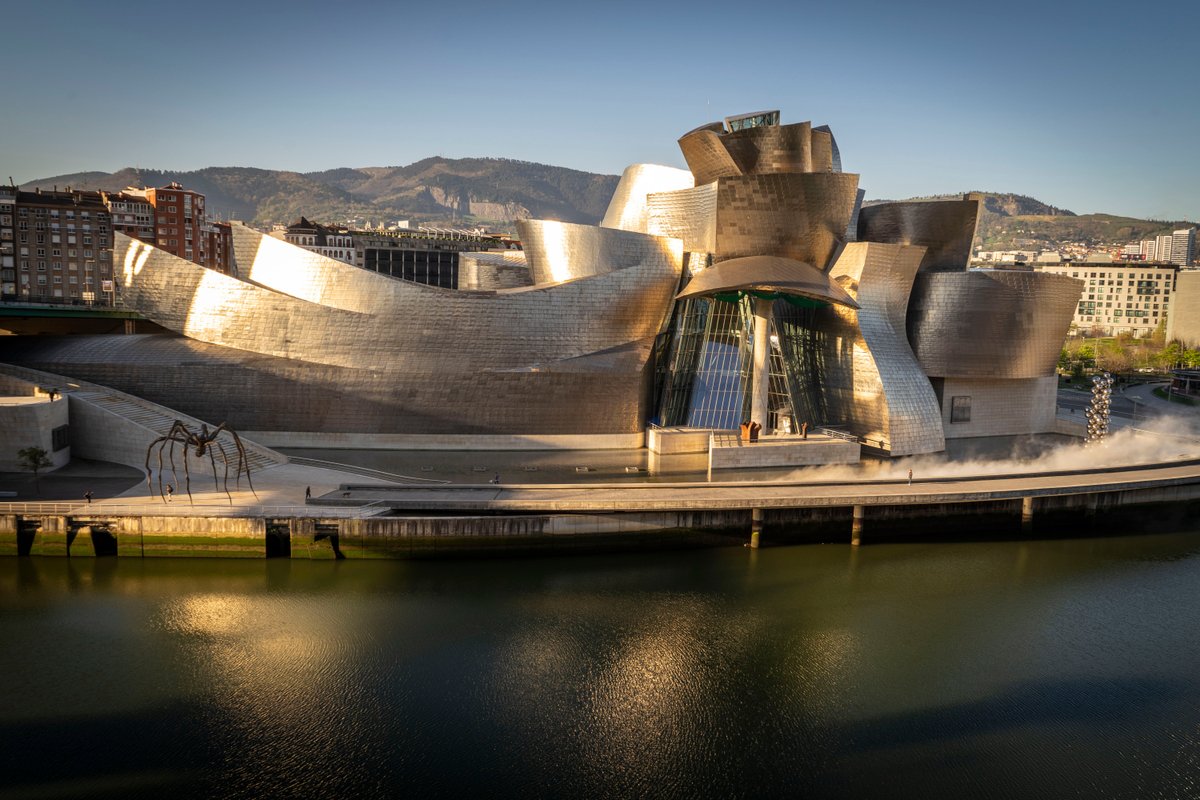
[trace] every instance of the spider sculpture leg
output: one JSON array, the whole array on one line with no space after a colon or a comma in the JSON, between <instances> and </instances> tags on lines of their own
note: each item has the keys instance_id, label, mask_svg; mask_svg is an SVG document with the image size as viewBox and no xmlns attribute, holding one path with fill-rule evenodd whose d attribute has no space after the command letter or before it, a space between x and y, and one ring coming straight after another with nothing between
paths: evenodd
<instances>
[{"instance_id":1,"label":"spider sculpture leg","mask_svg":"<svg viewBox=\"0 0 1200 800\"><path fill-rule=\"evenodd\" d=\"M214 441L210 448L210 457L212 454L213 449L217 449L221 454L224 467L224 490L232 506L232 498L228 489L228 473L229 471L228 456L222 443ZM214 480L216 483L216 468L214 463Z\"/></svg>"},{"instance_id":2,"label":"spider sculpture leg","mask_svg":"<svg viewBox=\"0 0 1200 800\"><path fill-rule=\"evenodd\" d=\"M152 441L147 449L145 465L147 476L147 485L149 491L153 492L153 470L151 467L151 457L155 447L158 446L159 476L159 485L160 497L162 493L162 450L166 443L168 437L162 436Z\"/></svg>"},{"instance_id":3,"label":"spider sculpture leg","mask_svg":"<svg viewBox=\"0 0 1200 800\"><path fill-rule=\"evenodd\" d=\"M175 441L181 441L183 445L185 471L187 462L187 442L186 438L179 440L175 438L170 438L169 457L175 487L179 485L179 481L176 469L174 450Z\"/></svg>"},{"instance_id":4,"label":"spider sculpture leg","mask_svg":"<svg viewBox=\"0 0 1200 800\"><path fill-rule=\"evenodd\" d=\"M167 437L170 443L169 448L169 457L175 486L179 485L174 453L174 446L177 442L182 444L184 451L183 455L186 473L187 449L187 443L192 434L181 420L175 420L168 432ZM162 491L162 475L160 466L160 494Z\"/></svg>"},{"instance_id":5,"label":"spider sculpture leg","mask_svg":"<svg viewBox=\"0 0 1200 800\"><path fill-rule=\"evenodd\" d=\"M247 478L249 487L257 500L258 498L257 493L253 486L251 476L248 460L244 446L235 430L228 430L232 436L238 452L238 482L240 486L240 474L244 470Z\"/></svg>"},{"instance_id":6,"label":"spider sculpture leg","mask_svg":"<svg viewBox=\"0 0 1200 800\"><path fill-rule=\"evenodd\" d=\"M190 490L190 471L189 462L188 443L185 443L183 450L183 464L185 472L185 487L190 503L194 504L194 499ZM191 438L194 440L194 436Z\"/></svg>"}]
</instances>

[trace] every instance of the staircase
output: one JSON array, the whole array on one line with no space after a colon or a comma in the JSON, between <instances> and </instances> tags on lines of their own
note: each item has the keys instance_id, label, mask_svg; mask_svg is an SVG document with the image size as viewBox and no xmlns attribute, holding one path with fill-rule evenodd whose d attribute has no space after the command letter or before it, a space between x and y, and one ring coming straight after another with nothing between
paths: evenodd
<instances>
[{"instance_id":1,"label":"staircase","mask_svg":"<svg viewBox=\"0 0 1200 800\"><path fill-rule=\"evenodd\" d=\"M41 387L55 387L66 397L88 404L144 428L154 437L166 436L175 421L182 421L192 432L199 432L201 425L206 423L210 431L217 426L105 386L14 365L0 363L0 372L35 384ZM251 474L288 462L287 456L241 437ZM237 448L232 435L227 431L221 433L216 441L221 443L232 462L236 457ZM219 460L220 455L218 450L215 454Z\"/></svg>"}]
</instances>

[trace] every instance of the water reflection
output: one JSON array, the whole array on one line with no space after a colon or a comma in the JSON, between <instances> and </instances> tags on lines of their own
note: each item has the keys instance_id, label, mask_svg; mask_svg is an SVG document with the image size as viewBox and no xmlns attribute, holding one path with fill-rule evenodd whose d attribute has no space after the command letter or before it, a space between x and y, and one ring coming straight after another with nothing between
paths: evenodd
<instances>
[{"instance_id":1,"label":"water reflection","mask_svg":"<svg viewBox=\"0 0 1200 800\"><path fill-rule=\"evenodd\" d=\"M1200 719L1200 641L1192 634L1200 605L1200 534L1120 539L780 548L458 563L349 563L0 559L0 667L22 689L0 705L0 767L5 796L116 794L125 786L150 794L297 795L743 796L747 795L890 796L1192 796Z\"/></svg>"}]
</instances>

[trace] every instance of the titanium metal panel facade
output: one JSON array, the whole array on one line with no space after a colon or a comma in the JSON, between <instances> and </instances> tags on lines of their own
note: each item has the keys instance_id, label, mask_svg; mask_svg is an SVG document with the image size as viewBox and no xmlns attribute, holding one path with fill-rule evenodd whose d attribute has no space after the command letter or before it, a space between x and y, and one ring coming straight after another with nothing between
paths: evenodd
<instances>
[{"instance_id":1,"label":"titanium metal panel facade","mask_svg":"<svg viewBox=\"0 0 1200 800\"><path fill-rule=\"evenodd\" d=\"M718 181L716 228L716 256L718 260L751 255L778 255L811 264L821 270L827 267L840 245L853 213L859 177L853 174L807 173L757 175L723 178Z\"/></svg>"},{"instance_id":2,"label":"titanium metal panel facade","mask_svg":"<svg viewBox=\"0 0 1200 800\"><path fill-rule=\"evenodd\" d=\"M812 131L811 141L812 159L812 172L834 172L834 161L833 152L834 146L832 133L827 129L818 129Z\"/></svg>"},{"instance_id":3,"label":"titanium metal panel facade","mask_svg":"<svg viewBox=\"0 0 1200 800\"><path fill-rule=\"evenodd\" d=\"M635 164L625 168L601 223L601 227L644 233L652 233L648 225L647 195L657 193L688 189L694 186L694 180L690 171L654 164Z\"/></svg>"},{"instance_id":4,"label":"titanium metal panel facade","mask_svg":"<svg viewBox=\"0 0 1200 800\"><path fill-rule=\"evenodd\" d=\"M676 299L741 291L777 292L857 308L855 300L825 272L805 263L775 256L751 256L719 262L697 274Z\"/></svg>"},{"instance_id":5,"label":"titanium metal panel facade","mask_svg":"<svg viewBox=\"0 0 1200 800\"><path fill-rule=\"evenodd\" d=\"M682 248L661 238L623 230L545 220L518 220L515 225L522 242L531 280L534 285L556 283L594 276L635 267L650 262L682 260Z\"/></svg>"},{"instance_id":6,"label":"titanium metal panel facade","mask_svg":"<svg viewBox=\"0 0 1200 800\"><path fill-rule=\"evenodd\" d=\"M830 127L825 125L812 128L814 133L819 132L829 135L831 154L831 167L833 172L842 172L843 170L840 152L835 138Z\"/></svg>"},{"instance_id":7,"label":"titanium metal panel facade","mask_svg":"<svg viewBox=\"0 0 1200 800\"><path fill-rule=\"evenodd\" d=\"M933 388L905 339L904 331L910 291L924 252L922 247L863 243L849 243L829 272L832 279L855 297L860 307L857 311L835 305L822 310L817 327L825 329L827 342L837 349L826 358L826 396L832 418L845 421L850 430L866 440L867 444L887 450L894 456L938 452L944 449L941 410Z\"/></svg>"},{"instance_id":8,"label":"titanium metal panel facade","mask_svg":"<svg viewBox=\"0 0 1200 800\"><path fill-rule=\"evenodd\" d=\"M731 132L722 136L721 141L742 174L801 173L813 171L812 131L809 121L797 124L760 126Z\"/></svg>"},{"instance_id":9,"label":"titanium metal panel facade","mask_svg":"<svg viewBox=\"0 0 1200 800\"><path fill-rule=\"evenodd\" d=\"M697 186L710 183L721 177L735 176L742 174L740 169L724 145L720 134L710 128L704 127L691 132L678 140L679 145Z\"/></svg>"},{"instance_id":10,"label":"titanium metal panel facade","mask_svg":"<svg viewBox=\"0 0 1200 800\"><path fill-rule=\"evenodd\" d=\"M688 189L650 194L646 199L648 223L646 232L655 235L681 239L685 252L700 253L713 253L716 249L716 227L717 183L713 182Z\"/></svg>"},{"instance_id":11,"label":"titanium metal panel facade","mask_svg":"<svg viewBox=\"0 0 1200 800\"><path fill-rule=\"evenodd\" d=\"M956 201L900 202L884 203L862 208L859 214L858 241L865 241L918 245L926 248L926 256L920 271L939 270L966 270L969 261L981 206L977 198Z\"/></svg>"},{"instance_id":12,"label":"titanium metal panel facade","mask_svg":"<svg viewBox=\"0 0 1200 800\"><path fill-rule=\"evenodd\" d=\"M648 359L652 339L593 356L522 369L461 371L450 362L437 369L360 369L259 355L181 337L160 334L56 337L5 337L0 343L0 360L36 368L53 365L64 374L113 387L211 422L226 421L239 430L375 434L589 434L638 433L650 413Z\"/></svg>"},{"instance_id":13,"label":"titanium metal panel facade","mask_svg":"<svg viewBox=\"0 0 1200 800\"><path fill-rule=\"evenodd\" d=\"M973 270L964 272L925 272L917 277L909 309L907 331L913 349L924 371L932 377L1026 379L1053 375L1065 336L1076 308L1083 282L1063 275L1009 270Z\"/></svg>"},{"instance_id":14,"label":"titanium metal panel facade","mask_svg":"<svg viewBox=\"0 0 1200 800\"><path fill-rule=\"evenodd\" d=\"M639 431L645 422L651 346L670 312L683 265L679 241L608 229L553 223L530 224L524 231L544 272L566 269L565 282L495 291L455 291L388 279L241 228L239 263L256 284L217 273L118 234L113 251L125 305L198 343L220 346L200 353L201 362L221 354L214 369L200 370L193 359L182 357L166 365L156 354L169 345L155 342L124 353L125 363L90 350L80 359L69 355L88 342L75 342L37 360L48 367L56 357L70 360L93 378L137 391L138 381L147 381L146 396L206 419L224 419L236 412L242 429L401 433L626 433ZM203 372L212 383L202 392L190 381ZM13 360L31 364L34 352L12 354ZM544 235L575 260L540 241ZM236 399L249 390L253 401L244 405ZM149 379L151 371L160 370L164 384ZM327 273L323 286L313 274L320 269ZM55 367L71 375L71 366Z\"/></svg>"}]
</instances>

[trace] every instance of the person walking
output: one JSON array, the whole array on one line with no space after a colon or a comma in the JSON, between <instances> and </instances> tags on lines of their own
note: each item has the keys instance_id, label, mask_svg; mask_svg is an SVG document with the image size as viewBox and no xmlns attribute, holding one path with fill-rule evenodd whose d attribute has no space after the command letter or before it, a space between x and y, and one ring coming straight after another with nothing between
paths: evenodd
<instances>
[{"instance_id":1,"label":"person walking","mask_svg":"<svg viewBox=\"0 0 1200 800\"><path fill-rule=\"evenodd\" d=\"M307 486L306 489L305 496L306 502L310 500L312 495L311 490L311 486Z\"/></svg>"},{"instance_id":2,"label":"person walking","mask_svg":"<svg viewBox=\"0 0 1200 800\"><path fill-rule=\"evenodd\" d=\"M90 489L84 492L84 497L88 505L90 505L93 497L93 493Z\"/></svg>"},{"instance_id":3,"label":"person walking","mask_svg":"<svg viewBox=\"0 0 1200 800\"><path fill-rule=\"evenodd\" d=\"M168 483L166 487L166 500L169 504L172 499L175 490L173 484Z\"/></svg>"},{"instance_id":4,"label":"person walking","mask_svg":"<svg viewBox=\"0 0 1200 800\"><path fill-rule=\"evenodd\" d=\"M912 484L913 472L911 468L910 468L907 475L908 485L911 486Z\"/></svg>"}]
</instances>

